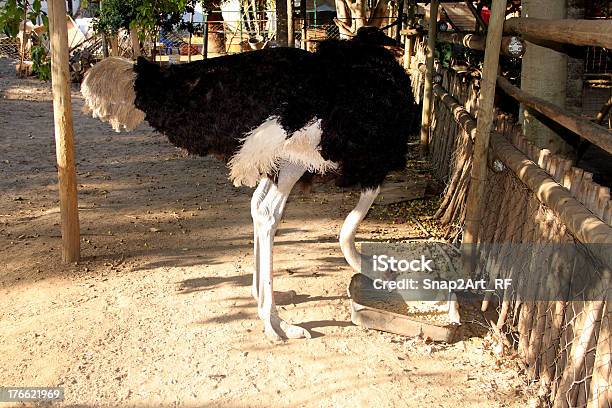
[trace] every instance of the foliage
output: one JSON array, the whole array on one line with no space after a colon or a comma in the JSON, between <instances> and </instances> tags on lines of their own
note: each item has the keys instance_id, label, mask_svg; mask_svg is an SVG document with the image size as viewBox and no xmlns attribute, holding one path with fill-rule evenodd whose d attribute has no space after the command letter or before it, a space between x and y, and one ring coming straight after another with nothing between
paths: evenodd
<instances>
[{"instance_id":1,"label":"foliage","mask_svg":"<svg viewBox=\"0 0 612 408\"><path fill-rule=\"evenodd\" d=\"M37 45L32 47L31 51L32 59L32 72L38 79L46 81L51 79L51 64L49 59L48 59L46 50L42 45Z\"/></svg>"},{"instance_id":2,"label":"foliage","mask_svg":"<svg viewBox=\"0 0 612 408\"><path fill-rule=\"evenodd\" d=\"M138 27L147 33L154 34L159 27L166 30L171 30L182 21L182 16L186 8L187 0L152 0L147 1L140 1L140 5L136 9L137 13L135 22Z\"/></svg>"},{"instance_id":3,"label":"foliage","mask_svg":"<svg viewBox=\"0 0 612 408\"><path fill-rule=\"evenodd\" d=\"M189 23L184 23L181 18L185 12L192 12L197 1L195 0L105 0L104 4L94 28L99 32L116 33L121 29L138 28L141 34L148 35L155 33L159 28L170 30L178 26L192 30ZM212 4L212 2L206 0L205 7Z\"/></svg>"},{"instance_id":4,"label":"foliage","mask_svg":"<svg viewBox=\"0 0 612 408\"><path fill-rule=\"evenodd\" d=\"M136 20L138 6L144 1L140 0L106 0L94 25L94 29L99 32L103 32L109 34L115 34L122 28L128 29L131 23Z\"/></svg>"},{"instance_id":5,"label":"foliage","mask_svg":"<svg viewBox=\"0 0 612 408\"><path fill-rule=\"evenodd\" d=\"M439 61L442 66L446 68L450 67L453 55L453 49L451 44L445 43L437 43L436 46L434 56Z\"/></svg>"},{"instance_id":6,"label":"foliage","mask_svg":"<svg viewBox=\"0 0 612 408\"><path fill-rule=\"evenodd\" d=\"M5 6L0 9L0 30L8 36L13 38L17 36L20 30L24 15L24 7L26 4L26 0L19 1L17 0L7 0ZM31 4L31 11L27 14L27 18L34 24L36 24L39 17L41 17L45 26L48 26L48 18L41 8L41 0L34 0Z\"/></svg>"}]
</instances>

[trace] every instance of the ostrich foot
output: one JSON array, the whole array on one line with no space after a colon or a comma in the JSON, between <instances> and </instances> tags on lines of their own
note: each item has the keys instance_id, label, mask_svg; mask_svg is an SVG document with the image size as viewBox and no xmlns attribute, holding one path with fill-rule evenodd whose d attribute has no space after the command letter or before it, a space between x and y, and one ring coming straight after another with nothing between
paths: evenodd
<instances>
[{"instance_id":1,"label":"ostrich foot","mask_svg":"<svg viewBox=\"0 0 612 408\"><path fill-rule=\"evenodd\" d=\"M296 291L292 290L287 291L274 291L274 298L276 304L285 305L292 304L297 295ZM256 289L253 286L251 289L251 294L255 300L258 300L258 294Z\"/></svg>"},{"instance_id":2,"label":"ostrich foot","mask_svg":"<svg viewBox=\"0 0 612 408\"><path fill-rule=\"evenodd\" d=\"M267 318L263 318L265 335L271 340L276 342L291 339L311 338L311 335L308 330L298 326L289 324L276 315L272 315Z\"/></svg>"}]
</instances>

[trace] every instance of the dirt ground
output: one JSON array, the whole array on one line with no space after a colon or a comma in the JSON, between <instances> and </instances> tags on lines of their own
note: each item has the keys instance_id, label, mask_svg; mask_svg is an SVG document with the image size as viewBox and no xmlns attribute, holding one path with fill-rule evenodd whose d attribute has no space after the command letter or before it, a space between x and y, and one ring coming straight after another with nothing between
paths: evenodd
<instances>
[{"instance_id":1,"label":"dirt ground","mask_svg":"<svg viewBox=\"0 0 612 408\"><path fill-rule=\"evenodd\" d=\"M225 165L211 158L189 157L146 126L127 134L115 134L109 126L80 113L82 102L76 88L73 96L83 261L66 265L60 261L59 217L50 84L14 78L14 68L6 59L0 63L0 386L64 386L67 400L61 406L312 407L526 407L525 386L513 365L499 362L489 341L475 336L447 346L358 328L351 323L346 289L352 273L342 257L337 241L340 224L357 199L356 193L319 185L311 195L297 193L288 204L286 215L278 234L275 255L275 283L278 290L297 290L295 303L280 307L281 316L312 331L313 339L273 344L266 340L250 294L252 239L248 189L235 189L228 183ZM358 232L359 239L393 239L419 237L422 231L405 216L405 208L375 208ZM409 208L427 208L427 202L421 202ZM409 177L427 177L415 171Z\"/></svg>"}]
</instances>

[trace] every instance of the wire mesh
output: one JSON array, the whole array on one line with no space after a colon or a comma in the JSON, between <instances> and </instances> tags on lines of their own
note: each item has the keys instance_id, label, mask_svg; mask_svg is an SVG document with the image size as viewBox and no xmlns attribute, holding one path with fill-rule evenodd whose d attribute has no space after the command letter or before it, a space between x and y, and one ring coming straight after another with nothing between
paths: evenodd
<instances>
[{"instance_id":1,"label":"wire mesh","mask_svg":"<svg viewBox=\"0 0 612 408\"><path fill-rule=\"evenodd\" d=\"M538 200L537 195L524 184L513 171L491 159L489 163L479 237L477 270L474 278L492 282L496 279L512 279L512 290L495 290L486 303L497 312L497 320L492 322L492 331L505 346L507 355L518 357L528 382L537 385L537 406L603 408L612 406L612 359L611 324L612 319L610 266L605 262L611 249L580 241L557 214ZM448 235L460 234L465 220L465 202L471 164L471 139L455 121L451 111L435 97L430 142L430 158L435 174L447 184L437 216L448 229ZM549 158L540 166L574 195L577 200L608 224L607 213L592 201L593 192L606 190L586 178L576 185L569 183L571 175L580 171L561 159ZM451 71L439 70L443 78L441 85L473 115L476 111L478 84ZM521 129L510 116L500 115L496 123L496 132L500 133L530 160L538 163L542 151L525 141Z\"/></svg>"}]
</instances>

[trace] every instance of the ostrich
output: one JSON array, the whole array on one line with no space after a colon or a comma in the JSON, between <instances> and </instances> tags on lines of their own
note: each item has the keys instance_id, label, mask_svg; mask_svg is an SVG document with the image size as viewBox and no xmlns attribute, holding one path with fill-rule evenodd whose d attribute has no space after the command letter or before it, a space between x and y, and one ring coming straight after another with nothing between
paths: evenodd
<instances>
[{"instance_id":1,"label":"ostrich","mask_svg":"<svg viewBox=\"0 0 612 408\"><path fill-rule=\"evenodd\" d=\"M336 179L337 185L358 187L361 191L357 205L348 215L340 231L340 248L347 262L356 271L360 271L361 257L355 246L355 233L376 197L387 174L406 166L407 138L415 115L409 77L384 45L392 43L380 30L363 28L353 40L330 40L321 42L316 53L290 48L272 48L184 64L161 67L142 58L135 63L115 57L103 60L87 72L82 85L85 107L93 116L110 123L115 130L131 130L144 121L168 138L171 143L197 155L216 155L229 166L229 177L235 186L256 187L250 204L254 231L254 272L251 292L257 301L258 315L263 322L266 336L273 340L311 337L307 329L285 322L277 313L273 288L273 241L289 195L294 185L306 174L326 174Z\"/></svg>"}]
</instances>

